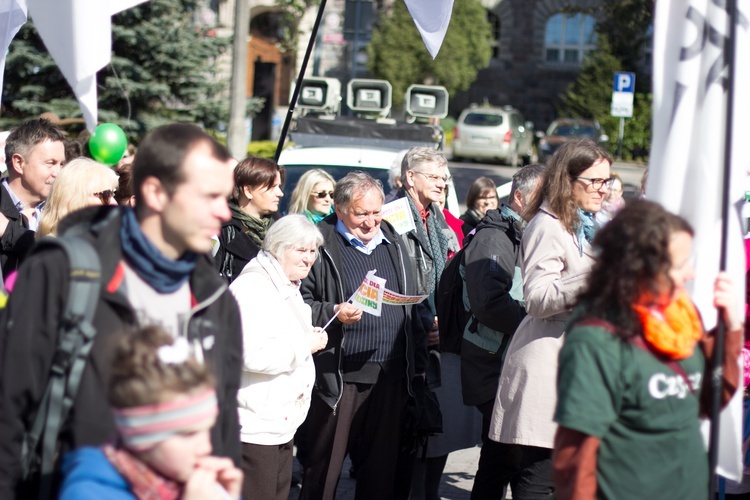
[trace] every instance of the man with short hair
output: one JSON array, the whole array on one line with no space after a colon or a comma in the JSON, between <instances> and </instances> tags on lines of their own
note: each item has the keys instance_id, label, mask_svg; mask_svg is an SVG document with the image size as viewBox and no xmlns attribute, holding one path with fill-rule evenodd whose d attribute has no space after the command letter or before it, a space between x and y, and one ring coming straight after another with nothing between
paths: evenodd
<instances>
[{"instance_id":1,"label":"man with short hair","mask_svg":"<svg viewBox=\"0 0 750 500\"><path fill-rule=\"evenodd\" d=\"M334 212L318 225L326 241L301 288L302 297L312 307L313 325L323 326L339 312L328 330L329 342L327 348L315 354L317 378L308 420L308 438L309 454L300 499L333 499L349 443L356 442L358 464L356 494L358 500L395 498L397 463L399 456L402 417L411 392L411 382L416 374L423 374L426 357L423 328L420 321L413 319L412 306L383 305L381 317L364 313L347 302L370 270L377 270L376 276L386 279L386 288L402 294L415 295L413 269L392 226L382 219L381 211L384 195L381 183L363 172L352 172L337 183L334 193Z\"/></svg>"},{"instance_id":2,"label":"man with short hair","mask_svg":"<svg viewBox=\"0 0 750 500\"><path fill-rule=\"evenodd\" d=\"M509 202L498 209L489 210L466 242L461 272L464 279L464 306L472 315L464 331L464 337L461 347L461 373L464 404L477 407L482 415L482 436L483 444L471 496L472 500L504 498L506 487L516 468L514 446L495 442L487 437L505 352L512 336L526 313L523 300L523 284L520 269L517 263L522 234L522 227L527 218L526 209L539 188L544 171L543 165L531 164L517 171L513 177Z\"/></svg>"},{"instance_id":3,"label":"man with short hair","mask_svg":"<svg viewBox=\"0 0 750 500\"><path fill-rule=\"evenodd\" d=\"M32 246L44 203L50 193L51 187L65 161L64 137L61 131L46 119L36 119L22 123L12 131L6 140L5 151L8 177L2 181L0 192L0 265L4 277L16 270Z\"/></svg>"},{"instance_id":4,"label":"man with short hair","mask_svg":"<svg viewBox=\"0 0 750 500\"><path fill-rule=\"evenodd\" d=\"M173 124L156 129L144 138L132 168L134 190L138 200L135 210L129 207L92 207L73 214L75 231L91 244L101 261L101 290L92 324L96 334L73 406L59 436L60 454L81 446L99 446L114 438L115 426L106 395L115 338L137 327L158 324L174 335L187 338L192 355L210 365L216 382L219 416L211 432L214 453L239 461L240 453L237 396L242 364L242 338L238 306L205 253L210 252L212 237L231 216L226 200L233 187L230 152L197 127L186 124ZM69 264L62 249L43 247L21 266L17 283L0 325L0 334L4 340L0 354L0 471L0 498L13 498L13 492L21 496L21 437L28 431L47 384L58 341L58 332L69 286Z\"/></svg>"}]
</instances>

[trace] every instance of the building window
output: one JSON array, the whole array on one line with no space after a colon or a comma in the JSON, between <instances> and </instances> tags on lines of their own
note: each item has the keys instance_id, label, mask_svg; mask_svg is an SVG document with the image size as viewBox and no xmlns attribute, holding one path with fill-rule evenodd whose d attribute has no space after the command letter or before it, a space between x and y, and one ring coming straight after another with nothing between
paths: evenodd
<instances>
[{"instance_id":1,"label":"building window","mask_svg":"<svg viewBox=\"0 0 750 500\"><path fill-rule=\"evenodd\" d=\"M545 35L545 61L549 63L558 63L570 65L577 65L581 63L588 52L595 49L596 39L596 34L594 30L595 20L592 16L580 14L570 15L559 13L550 17L546 24Z\"/></svg>"},{"instance_id":2,"label":"building window","mask_svg":"<svg viewBox=\"0 0 750 500\"><path fill-rule=\"evenodd\" d=\"M487 13L487 18L492 28L492 32L490 41L490 45L492 49L492 59L498 59L500 51L500 29L501 25L499 16L492 12L488 10Z\"/></svg>"}]
</instances>

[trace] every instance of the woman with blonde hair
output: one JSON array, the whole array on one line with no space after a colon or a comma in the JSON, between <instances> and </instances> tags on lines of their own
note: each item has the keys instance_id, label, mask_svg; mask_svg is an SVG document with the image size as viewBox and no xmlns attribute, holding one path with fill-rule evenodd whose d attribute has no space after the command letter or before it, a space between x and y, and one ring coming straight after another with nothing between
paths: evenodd
<instances>
[{"instance_id":1,"label":"woman with blonde hair","mask_svg":"<svg viewBox=\"0 0 750 500\"><path fill-rule=\"evenodd\" d=\"M36 236L57 235L58 224L67 214L86 207L100 205L117 205L115 197L118 186L118 175L110 168L93 160L81 157L71 161L61 170L52 187L50 195L46 201Z\"/></svg>"},{"instance_id":2,"label":"woman with blonde hair","mask_svg":"<svg viewBox=\"0 0 750 500\"><path fill-rule=\"evenodd\" d=\"M289 211L290 214L298 213L306 216L309 220L315 224L319 223L325 217L333 213L333 192L335 185L335 181L333 177L322 169L313 169L306 172L299 180L291 196Z\"/></svg>"}]
</instances>

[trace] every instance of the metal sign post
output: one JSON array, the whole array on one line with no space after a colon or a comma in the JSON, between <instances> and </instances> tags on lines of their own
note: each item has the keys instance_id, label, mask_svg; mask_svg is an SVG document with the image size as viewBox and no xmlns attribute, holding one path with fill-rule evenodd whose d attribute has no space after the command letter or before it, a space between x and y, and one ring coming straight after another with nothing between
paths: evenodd
<instances>
[{"instance_id":1,"label":"metal sign post","mask_svg":"<svg viewBox=\"0 0 750 500\"><path fill-rule=\"evenodd\" d=\"M611 116L620 118L618 144L618 150L617 154L618 158L622 158L622 144L624 133L624 118L630 118L633 114L634 88L635 80L635 73L629 72L616 72L614 76L613 91L611 105Z\"/></svg>"}]
</instances>

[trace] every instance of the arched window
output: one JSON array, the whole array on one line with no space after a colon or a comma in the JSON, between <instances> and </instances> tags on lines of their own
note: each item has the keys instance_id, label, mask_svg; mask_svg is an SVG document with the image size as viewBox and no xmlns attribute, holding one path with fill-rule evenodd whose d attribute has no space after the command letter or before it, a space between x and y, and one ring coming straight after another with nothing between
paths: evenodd
<instances>
[{"instance_id":1,"label":"arched window","mask_svg":"<svg viewBox=\"0 0 750 500\"><path fill-rule=\"evenodd\" d=\"M595 49L596 35L594 28L595 20L592 16L580 14L570 15L558 13L548 19L545 31L545 61L549 63L558 63L574 65L580 64L587 52Z\"/></svg>"}]
</instances>

